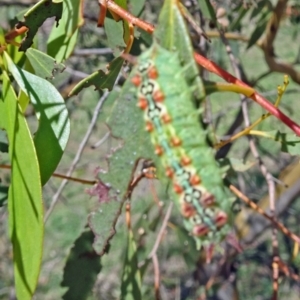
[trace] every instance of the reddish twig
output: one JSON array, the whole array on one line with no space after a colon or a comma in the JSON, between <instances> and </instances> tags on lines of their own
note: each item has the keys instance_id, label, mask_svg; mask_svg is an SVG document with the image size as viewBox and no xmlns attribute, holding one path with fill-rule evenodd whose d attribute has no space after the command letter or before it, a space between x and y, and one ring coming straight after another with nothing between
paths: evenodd
<instances>
[{"instance_id":1,"label":"reddish twig","mask_svg":"<svg viewBox=\"0 0 300 300\"><path fill-rule=\"evenodd\" d=\"M234 186L230 184L229 188L234 194L242 200L253 209L267 219L273 224L284 234L300 245L300 237L299 237L290 231L281 223L268 214L256 204L246 196Z\"/></svg>"},{"instance_id":2,"label":"reddish twig","mask_svg":"<svg viewBox=\"0 0 300 300\"><path fill-rule=\"evenodd\" d=\"M254 91L253 95L249 96L249 97L281 121L294 131L300 137L300 126L293 121L265 98ZM247 84L240 80L221 68L216 64L198 53L194 53L194 57L196 62L203 67L209 71L219 76L228 82L247 87L249 87Z\"/></svg>"},{"instance_id":3,"label":"reddish twig","mask_svg":"<svg viewBox=\"0 0 300 300\"><path fill-rule=\"evenodd\" d=\"M95 180L87 180L79 178L68 176L61 174L57 173L53 173L52 176L53 177L69 180L68 181L78 182L84 184L93 185L98 182ZM0 169L11 169L11 166L9 165L2 165L4 164L0 165Z\"/></svg>"},{"instance_id":4,"label":"reddish twig","mask_svg":"<svg viewBox=\"0 0 300 300\"><path fill-rule=\"evenodd\" d=\"M119 16L123 19L126 20L133 25L143 29L144 30L149 33L153 33L154 29L154 25L153 25L142 20L134 16L124 9L116 4L114 1L110 0L99 0L98 2L102 8L105 7ZM100 26L103 22L100 18ZM103 18L102 14L100 14L102 19Z\"/></svg>"},{"instance_id":5,"label":"reddish twig","mask_svg":"<svg viewBox=\"0 0 300 300\"><path fill-rule=\"evenodd\" d=\"M160 294L160 289L159 291L160 285L160 276L159 263L156 252L152 257L152 259L154 270L154 284L155 296L155 300L159 300L161 299Z\"/></svg>"},{"instance_id":6,"label":"reddish twig","mask_svg":"<svg viewBox=\"0 0 300 300\"><path fill-rule=\"evenodd\" d=\"M296 274L288 268L288 266L280 259L279 258L278 265L279 268L286 276L291 278L298 282L300 282L300 276Z\"/></svg>"}]
</instances>

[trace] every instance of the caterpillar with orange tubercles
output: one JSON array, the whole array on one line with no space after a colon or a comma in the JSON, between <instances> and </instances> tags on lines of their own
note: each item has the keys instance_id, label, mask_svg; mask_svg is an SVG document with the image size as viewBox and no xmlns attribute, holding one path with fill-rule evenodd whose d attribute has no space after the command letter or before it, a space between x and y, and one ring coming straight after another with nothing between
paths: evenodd
<instances>
[{"instance_id":1,"label":"caterpillar with orange tubercles","mask_svg":"<svg viewBox=\"0 0 300 300\"><path fill-rule=\"evenodd\" d=\"M159 158L167 177L171 180L175 194L174 198L184 220L185 227L196 240L198 247L219 243L230 230L229 219L229 214L232 204L227 200L228 196L224 188L221 171L214 157L213 149L207 145L205 130L199 126L199 114L194 105L191 90L187 84L182 73L182 69L178 55L163 48L156 43L140 56L131 81L137 88L138 105L143 112L147 130L150 134L155 153Z\"/></svg>"}]
</instances>

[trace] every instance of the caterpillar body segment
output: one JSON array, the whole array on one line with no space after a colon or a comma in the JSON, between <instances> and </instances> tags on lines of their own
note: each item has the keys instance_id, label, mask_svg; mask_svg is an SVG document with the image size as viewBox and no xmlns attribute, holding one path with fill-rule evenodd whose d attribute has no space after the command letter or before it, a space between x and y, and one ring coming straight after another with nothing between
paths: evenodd
<instances>
[{"instance_id":1,"label":"caterpillar body segment","mask_svg":"<svg viewBox=\"0 0 300 300\"><path fill-rule=\"evenodd\" d=\"M147 130L150 134L155 153L160 159L166 175L172 182L177 204L185 221L185 226L196 239L198 246L204 246L219 242L227 234L230 227L228 223L231 205L224 190L221 172L215 160L213 150L207 145L205 131L199 126L198 114L193 102L191 91L182 75L180 62L177 55L155 44L151 48L141 55L132 82L137 88L138 105L143 111Z\"/></svg>"}]
</instances>

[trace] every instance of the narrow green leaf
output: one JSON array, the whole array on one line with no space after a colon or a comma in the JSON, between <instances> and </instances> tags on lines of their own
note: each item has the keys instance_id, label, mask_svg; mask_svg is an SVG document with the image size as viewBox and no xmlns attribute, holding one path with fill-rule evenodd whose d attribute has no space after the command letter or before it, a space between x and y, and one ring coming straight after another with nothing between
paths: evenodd
<instances>
[{"instance_id":1,"label":"narrow green leaf","mask_svg":"<svg viewBox=\"0 0 300 300\"><path fill-rule=\"evenodd\" d=\"M68 58L71 54L76 44L77 40L78 32L78 28L82 26L84 22L82 11L82 0L63 0L64 7L63 14L58 26L53 28L49 37L47 45L47 53L51 56L55 58L58 63L59 63Z\"/></svg>"},{"instance_id":2,"label":"narrow green leaf","mask_svg":"<svg viewBox=\"0 0 300 300\"><path fill-rule=\"evenodd\" d=\"M124 199L131 177L133 169L137 160L142 157L156 160L149 136L145 133L143 115L136 105L137 101L136 96L136 89L128 78L122 89L121 93L116 97L115 93L111 93L109 98L105 103L104 109L112 106L111 110L104 115L107 125L110 130L111 136L116 139L117 144L108 156L108 168L106 174L100 174L101 180L109 189L107 199L108 203L103 203L98 210L92 213L89 219L89 224L96 237L94 247L97 253L103 254L110 240L115 233L115 224L120 214Z\"/></svg>"},{"instance_id":3,"label":"narrow green leaf","mask_svg":"<svg viewBox=\"0 0 300 300\"><path fill-rule=\"evenodd\" d=\"M42 25L47 18L55 17L56 22L61 18L62 10L62 3L55 3L51 1L47 0L43 0L38 2L38 3L28 10L24 16L25 20L24 22L20 22L15 26L18 28L25 26L28 28L25 39L23 40L19 49L21 51L25 51L32 45L34 36L35 36L38 30Z\"/></svg>"},{"instance_id":4,"label":"narrow green leaf","mask_svg":"<svg viewBox=\"0 0 300 300\"><path fill-rule=\"evenodd\" d=\"M247 47L247 49L251 48L258 40L262 35L263 34L268 23L271 12L268 8L265 8L262 12L260 18L256 24L256 26L250 37Z\"/></svg>"},{"instance_id":5,"label":"narrow green leaf","mask_svg":"<svg viewBox=\"0 0 300 300\"><path fill-rule=\"evenodd\" d=\"M27 50L26 55L32 66L37 76L47 79L51 79L55 76L55 72L62 72L65 68L66 67L62 64L57 64L55 60L50 56L40 51L33 48L31 48Z\"/></svg>"},{"instance_id":6,"label":"narrow green leaf","mask_svg":"<svg viewBox=\"0 0 300 300\"><path fill-rule=\"evenodd\" d=\"M230 25L228 29L228 31L234 31L238 29L241 25L241 22L244 18L247 13L248 13L249 9L244 6L245 5L240 5L240 6L239 10L238 15L233 21Z\"/></svg>"},{"instance_id":7,"label":"narrow green leaf","mask_svg":"<svg viewBox=\"0 0 300 300\"><path fill-rule=\"evenodd\" d=\"M256 27L254 31L253 31L251 35L246 49L248 50L249 49L255 44L262 35L264 33L266 26L268 22L268 20L265 20L257 26Z\"/></svg>"},{"instance_id":8,"label":"narrow green leaf","mask_svg":"<svg viewBox=\"0 0 300 300\"><path fill-rule=\"evenodd\" d=\"M269 0L262 0L258 2L257 2L255 6L253 8L252 12L250 16L250 20L252 20L257 16L260 14L261 14L265 6L268 10L272 10L272 5Z\"/></svg>"},{"instance_id":9,"label":"narrow green leaf","mask_svg":"<svg viewBox=\"0 0 300 300\"><path fill-rule=\"evenodd\" d=\"M80 237L75 241L74 245L69 254L64 270L63 280L61 284L62 287L69 287L68 291L63 295L62 299L67 300L86 300L91 293L98 274L101 269L100 257L95 252L93 249L92 244L94 237L93 233L91 231L87 231L82 233Z\"/></svg>"},{"instance_id":10,"label":"narrow green leaf","mask_svg":"<svg viewBox=\"0 0 300 300\"><path fill-rule=\"evenodd\" d=\"M22 90L30 99L39 120L39 126L34 138L34 141L39 162L41 175L42 184L45 184L53 173L60 161L66 147L70 132L70 124L67 111L64 100L54 86L46 80L21 69L14 64L5 52L5 57L9 70Z\"/></svg>"},{"instance_id":11,"label":"narrow green leaf","mask_svg":"<svg viewBox=\"0 0 300 300\"><path fill-rule=\"evenodd\" d=\"M106 72L99 70L93 73L79 82L72 90L69 94L68 96L70 97L77 94L84 88L86 88L94 85L96 90L101 90L106 88L110 90L113 88L114 84L123 64L123 58L119 57L111 61L108 67L108 71Z\"/></svg>"},{"instance_id":12,"label":"narrow green leaf","mask_svg":"<svg viewBox=\"0 0 300 300\"><path fill-rule=\"evenodd\" d=\"M159 16L158 26L156 28L155 32L155 36L159 44L163 47L171 51L175 49L178 53L181 61L183 65L183 73L186 79L189 83L195 90L195 97L198 99L203 99L205 95L204 87L201 79L199 75L198 68L194 60L193 53L193 49L187 28L184 20L180 10L178 6L179 5L177 0L165 0L163 7Z\"/></svg>"},{"instance_id":13,"label":"narrow green leaf","mask_svg":"<svg viewBox=\"0 0 300 300\"><path fill-rule=\"evenodd\" d=\"M210 17L215 23L216 21L216 16L215 11L212 5L212 4L209 0L205 0L206 6L207 9ZM198 0L199 3L200 0Z\"/></svg>"},{"instance_id":14,"label":"narrow green leaf","mask_svg":"<svg viewBox=\"0 0 300 300\"><path fill-rule=\"evenodd\" d=\"M203 15L203 16L205 19L210 17L210 14L209 9L206 3L206 1L200 0L196 1L198 2L198 5Z\"/></svg>"},{"instance_id":15,"label":"narrow green leaf","mask_svg":"<svg viewBox=\"0 0 300 300\"><path fill-rule=\"evenodd\" d=\"M12 88L7 74L4 73L3 87L0 104L0 119L4 120L5 127L9 141L9 154L12 168L11 175L11 183L9 191L8 209L9 213L9 226L10 236L13 246L13 254L15 283L17 298L24 300L31 299L35 290L40 269L43 245L43 234L44 230L43 215L42 195L38 162L32 138L25 119L18 105L17 98Z\"/></svg>"},{"instance_id":16,"label":"narrow green leaf","mask_svg":"<svg viewBox=\"0 0 300 300\"><path fill-rule=\"evenodd\" d=\"M142 299L141 285L141 276L139 268L138 269L137 249L132 230L129 230L128 235L128 240L123 271L121 287L121 300L137 300Z\"/></svg>"}]
</instances>

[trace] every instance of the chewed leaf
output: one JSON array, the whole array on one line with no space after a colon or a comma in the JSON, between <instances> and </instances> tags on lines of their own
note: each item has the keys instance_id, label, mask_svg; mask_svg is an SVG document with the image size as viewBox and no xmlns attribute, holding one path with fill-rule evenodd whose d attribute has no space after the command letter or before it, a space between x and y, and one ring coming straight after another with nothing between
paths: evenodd
<instances>
[{"instance_id":1,"label":"chewed leaf","mask_svg":"<svg viewBox=\"0 0 300 300\"><path fill-rule=\"evenodd\" d=\"M45 1L40 1L26 12L25 16L24 14L25 21L19 22L15 27L20 28L24 26L28 28L25 39L23 40L19 49L21 51L25 51L32 45L34 36L35 36L39 28L44 22L48 18L55 17L55 20L58 22L62 15L63 3L55 3L48 0L43 0Z\"/></svg>"},{"instance_id":2,"label":"chewed leaf","mask_svg":"<svg viewBox=\"0 0 300 300\"><path fill-rule=\"evenodd\" d=\"M62 63L57 64L55 60L50 56L40 51L33 48L31 48L26 51L26 55L30 62L37 76L47 79L52 79L54 76L56 72L62 72L65 68L65 67Z\"/></svg>"},{"instance_id":3,"label":"chewed leaf","mask_svg":"<svg viewBox=\"0 0 300 300\"><path fill-rule=\"evenodd\" d=\"M109 197L109 202L100 204L100 209L91 214L89 220L89 224L96 236L94 244L95 252L103 254L108 243L115 233L114 227L121 210L126 192L130 181L135 163L139 158L155 158L149 136L144 129L144 125L143 116L140 111L136 106L137 102L136 97L136 90L133 86L129 78L123 87L121 92L117 97L113 96L105 102L104 110L111 105L112 109L106 112L105 116L107 116L106 123L110 130L110 135L118 140L118 147L109 153L107 155L108 168L106 174L100 174L100 179L106 186L110 186Z\"/></svg>"},{"instance_id":4,"label":"chewed leaf","mask_svg":"<svg viewBox=\"0 0 300 300\"><path fill-rule=\"evenodd\" d=\"M104 26L106 34L108 40L108 44L109 48L111 48L115 56L116 56L120 55L122 50L124 49L126 45L123 38L124 34L124 28L122 23L121 22L117 22L113 19L107 18L105 20L105 26Z\"/></svg>"},{"instance_id":5,"label":"chewed leaf","mask_svg":"<svg viewBox=\"0 0 300 300\"><path fill-rule=\"evenodd\" d=\"M115 230L115 225L121 212L121 210L123 203L118 201L113 200L106 203L102 203L97 211L94 212L89 215L88 222L89 226L93 232L95 236L93 247L96 252L101 256L106 253L109 242L114 235L116 231Z\"/></svg>"},{"instance_id":6,"label":"chewed leaf","mask_svg":"<svg viewBox=\"0 0 300 300\"><path fill-rule=\"evenodd\" d=\"M111 200L109 194L110 187L106 185L100 180L93 186L93 187L86 190L87 193L91 196L97 196L100 203L103 202L107 202Z\"/></svg>"},{"instance_id":7,"label":"chewed leaf","mask_svg":"<svg viewBox=\"0 0 300 300\"><path fill-rule=\"evenodd\" d=\"M85 88L89 87L93 85L93 87L94 85L96 90L101 90L106 88L110 90L112 89L114 84L123 64L123 59L119 57L117 58L116 58L109 64L107 73L101 70L100 70L93 73L84 79L79 82L68 95L70 97L77 94L84 88Z\"/></svg>"}]
</instances>

